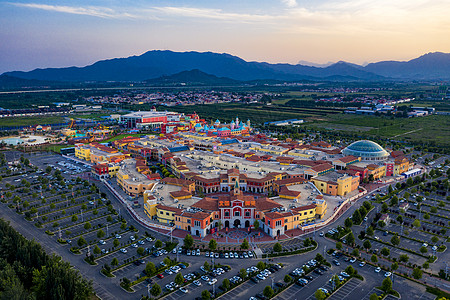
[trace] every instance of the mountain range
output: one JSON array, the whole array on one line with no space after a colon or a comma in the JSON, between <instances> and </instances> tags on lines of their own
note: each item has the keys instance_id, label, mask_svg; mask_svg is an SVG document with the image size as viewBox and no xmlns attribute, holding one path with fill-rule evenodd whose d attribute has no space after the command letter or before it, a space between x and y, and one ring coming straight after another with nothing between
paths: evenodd
<instances>
[{"instance_id":1,"label":"mountain range","mask_svg":"<svg viewBox=\"0 0 450 300\"><path fill-rule=\"evenodd\" d=\"M300 64L273 64L265 62L248 62L236 56L224 53L202 52L180 52L153 50L138 56L103 60L84 67L75 67L36 69L28 72L17 71L5 72L1 78L10 80L14 78L43 81L78 82L94 81L99 82L115 81L120 82L126 81L158 83L171 83L187 81L194 75L199 82L210 84L217 82L232 84L239 81L266 80L296 81L300 80L341 81L373 81L396 80L408 81L421 80L450 80L450 54L438 52L429 53L408 61L382 61L362 66L341 61L324 67L308 66Z\"/></svg>"}]
</instances>

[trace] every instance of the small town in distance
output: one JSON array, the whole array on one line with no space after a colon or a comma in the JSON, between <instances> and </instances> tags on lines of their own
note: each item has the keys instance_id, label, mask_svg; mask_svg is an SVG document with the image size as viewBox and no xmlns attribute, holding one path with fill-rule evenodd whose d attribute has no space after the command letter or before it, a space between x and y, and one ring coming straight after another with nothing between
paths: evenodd
<instances>
[{"instance_id":1,"label":"small town in distance","mask_svg":"<svg viewBox=\"0 0 450 300\"><path fill-rule=\"evenodd\" d=\"M350 103L348 97L327 97L328 92L340 93L343 89L305 86L305 96L312 91L320 93L295 115L286 113L303 98L283 91L252 92L242 91L233 93L209 90L161 92L131 91L101 96L86 95L76 102L54 102L32 108L3 109L1 121L12 126L2 126L0 175L1 217L27 239L41 243L43 250L55 252L79 271L86 289L79 293L102 299L258 299L389 299L442 299L448 291L448 230L450 214L448 137L425 143L416 134L415 130L430 131L429 127L417 127L386 136L390 123L403 127L406 123L427 121L436 124L448 117L437 100L433 100L437 109L413 97L386 97L360 96L375 90L355 87L345 92L358 94ZM366 128L356 129L360 118L368 120ZM423 97L437 97L434 92ZM253 114L245 113L251 107Z\"/></svg>"}]
</instances>

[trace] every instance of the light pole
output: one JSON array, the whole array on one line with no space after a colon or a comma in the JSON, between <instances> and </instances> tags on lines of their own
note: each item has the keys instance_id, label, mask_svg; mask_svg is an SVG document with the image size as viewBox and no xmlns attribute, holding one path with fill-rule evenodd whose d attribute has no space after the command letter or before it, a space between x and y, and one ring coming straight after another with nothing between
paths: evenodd
<instances>
[{"instance_id":1,"label":"light pole","mask_svg":"<svg viewBox=\"0 0 450 300\"><path fill-rule=\"evenodd\" d=\"M149 299L150 297L150 284L148 284L147 287L147 295Z\"/></svg>"}]
</instances>

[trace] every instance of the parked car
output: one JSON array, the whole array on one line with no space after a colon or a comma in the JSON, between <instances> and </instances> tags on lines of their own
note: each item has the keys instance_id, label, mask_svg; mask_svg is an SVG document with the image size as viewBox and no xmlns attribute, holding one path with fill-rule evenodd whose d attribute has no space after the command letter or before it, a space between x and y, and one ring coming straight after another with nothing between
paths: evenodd
<instances>
[{"instance_id":1,"label":"parked car","mask_svg":"<svg viewBox=\"0 0 450 300\"><path fill-rule=\"evenodd\" d=\"M380 266L379 268L378 266L375 270L376 273L379 273L381 270Z\"/></svg>"}]
</instances>

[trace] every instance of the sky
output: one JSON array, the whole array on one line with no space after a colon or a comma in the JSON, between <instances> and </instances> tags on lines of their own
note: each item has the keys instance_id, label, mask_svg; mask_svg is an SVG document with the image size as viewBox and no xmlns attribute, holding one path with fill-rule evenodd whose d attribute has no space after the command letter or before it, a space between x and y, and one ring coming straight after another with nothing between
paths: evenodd
<instances>
[{"instance_id":1,"label":"sky","mask_svg":"<svg viewBox=\"0 0 450 300\"><path fill-rule=\"evenodd\" d=\"M336 62L342 60L359 64L387 60L409 60L429 52L450 52L450 0L220 0L165 0L76 0L38 0L0 1L0 73L15 70L28 71L37 68L83 66L105 59L138 55L150 50L193 51L227 53L238 56L248 61L264 61L274 63L297 63L302 60L318 63Z\"/></svg>"}]
</instances>

